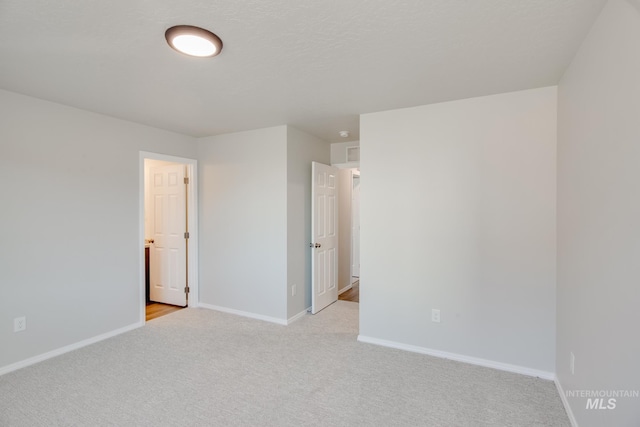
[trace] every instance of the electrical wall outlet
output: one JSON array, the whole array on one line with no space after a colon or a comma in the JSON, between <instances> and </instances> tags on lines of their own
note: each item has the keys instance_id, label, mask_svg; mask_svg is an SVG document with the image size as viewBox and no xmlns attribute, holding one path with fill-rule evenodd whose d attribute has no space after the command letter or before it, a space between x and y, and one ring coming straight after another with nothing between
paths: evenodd
<instances>
[{"instance_id":1,"label":"electrical wall outlet","mask_svg":"<svg viewBox=\"0 0 640 427\"><path fill-rule=\"evenodd\" d=\"M440 310L438 309L432 309L432 314L431 318L432 322L440 323L441 319L440 318Z\"/></svg>"},{"instance_id":2,"label":"electrical wall outlet","mask_svg":"<svg viewBox=\"0 0 640 427\"><path fill-rule=\"evenodd\" d=\"M291 296L296 296L297 294L297 285L295 284L294 283L291 287Z\"/></svg>"},{"instance_id":3,"label":"electrical wall outlet","mask_svg":"<svg viewBox=\"0 0 640 427\"><path fill-rule=\"evenodd\" d=\"M572 376L575 372L575 357L573 353L574 352L570 352L570 369Z\"/></svg>"},{"instance_id":4,"label":"electrical wall outlet","mask_svg":"<svg viewBox=\"0 0 640 427\"><path fill-rule=\"evenodd\" d=\"M18 332L26 330L26 318L27 317L23 316L14 319L14 332Z\"/></svg>"}]
</instances>

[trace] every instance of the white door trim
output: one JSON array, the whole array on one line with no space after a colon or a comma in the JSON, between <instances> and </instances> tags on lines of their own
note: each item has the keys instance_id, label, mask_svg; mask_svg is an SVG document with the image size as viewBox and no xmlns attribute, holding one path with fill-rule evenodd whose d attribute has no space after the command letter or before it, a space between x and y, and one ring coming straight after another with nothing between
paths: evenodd
<instances>
[{"instance_id":1,"label":"white door trim","mask_svg":"<svg viewBox=\"0 0 640 427\"><path fill-rule=\"evenodd\" d=\"M139 255L139 274L140 324L146 323L145 270L144 254L145 222L144 213L145 181L144 160L149 159L186 164L190 181L188 195L189 241L188 278L190 291L188 301L188 307L197 307L199 299L198 264L199 255L198 250L198 219L197 160L193 159L149 152L139 151L139 232L138 241L140 246Z\"/></svg>"}]
</instances>

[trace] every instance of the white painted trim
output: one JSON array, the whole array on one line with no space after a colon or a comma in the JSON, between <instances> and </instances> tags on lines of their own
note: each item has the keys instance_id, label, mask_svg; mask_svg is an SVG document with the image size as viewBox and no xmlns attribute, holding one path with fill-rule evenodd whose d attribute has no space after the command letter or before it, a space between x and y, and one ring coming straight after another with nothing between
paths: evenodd
<instances>
[{"instance_id":1,"label":"white painted trim","mask_svg":"<svg viewBox=\"0 0 640 427\"><path fill-rule=\"evenodd\" d=\"M96 336L41 354L12 364L0 368L0 376L19 369L47 360L58 356L81 348L130 331L138 328L144 326L144 323L139 322Z\"/></svg>"},{"instance_id":2,"label":"white painted trim","mask_svg":"<svg viewBox=\"0 0 640 427\"><path fill-rule=\"evenodd\" d=\"M561 384L557 376L554 376L554 382L555 384L568 417L572 426L573 427L579 427L565 393Z\"/></svg>"},{"instance_id":3,"label":"white painted trim","mask_svg":"<svg viewBox=\"0 0 640 427\"><path fill-rule=\"evenodd\" d=\"M298 320L306 315L311 309L311 307L308 307L308 308L295 315L287 320L287 325L288 325Z\"/></svg>"},{"instance_id":4,"label":"white painted trim","mask_svg":"<svg viewBox=\"0 0 640 427\"><path fill-rule=\"evenodd\" d=\"M269 322L278 324L286 326L288 321L284 319L277 318L244 311L203 303L200 302L198 306L202 308L213 310L226 313Z\"/></svg>"},{"instance_id":5,"label":"white painted trim","mask_svg":"<svg viewBox=\"0 0 640 427\"><path fill-rule=\"evenodd\" d=\"M199 267L198 262L199 258L198 227L198 181L197 160L193 159L150 152L140 151L139 156L139 241L141 248L139 255L139 262L140 304L139 318L142 323L146 323L146 308L144 266L144 249L145 229L144 206L145 179L144 160L149 159L184 164L188 167L188 173L190 181L188 198L189 202L189 211L188 215L190 236L189 241L189 272L188 276L190 292L188 307L198 307L199 295L199 279L198 275Z\"/></svg>"},{"instance_id":6,"label":"white painted trim","mask_svg":"<svg viewBox=\"0 0 640 427\"><path fill-rule=\"evenodd\" d=\"M345 292L351 289L352 289L353 285L354 284L349 284L349 285L345 287L339 291L338 295L340 295Z\"/></svg>"},{"instance_id":7,"label":"white painted trim","mask_svg":"<svg viewBox=\"0 0 640 427\"><path fill-rule=\"evenodd\" d=\"M520 366L457 354L416 346L359 335L357 340L361 342L408 351L461 362L520 374L550 380L554 380L555 374L551 372L537 370Z\"/></svg>"}]
</instances>

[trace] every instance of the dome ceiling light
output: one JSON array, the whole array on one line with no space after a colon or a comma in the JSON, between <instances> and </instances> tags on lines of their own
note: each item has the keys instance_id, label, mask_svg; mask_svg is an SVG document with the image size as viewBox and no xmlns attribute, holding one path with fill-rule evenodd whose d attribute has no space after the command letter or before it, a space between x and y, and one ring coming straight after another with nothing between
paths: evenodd
<instances>
[{"instance_id":1,"label":"dome ceiling light","mask_svg":"<svg viewBox=\"0 0 640 427\"><path fill-rule=\"evenodd\" d=\"M221 52L223 45L222 40L216 35L209 31L199 27L184 25L178 25L170 28L166 30L165 35L167 42L174 50L190 56L199 57L212 57L217 55Z\"/></svg>"}]
</instances>

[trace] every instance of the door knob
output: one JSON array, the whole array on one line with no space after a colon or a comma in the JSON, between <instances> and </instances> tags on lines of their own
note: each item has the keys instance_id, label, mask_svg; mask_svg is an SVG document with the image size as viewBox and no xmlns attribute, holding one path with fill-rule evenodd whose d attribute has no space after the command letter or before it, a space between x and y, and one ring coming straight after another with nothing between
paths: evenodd
<instances>
[{"instance_id":1,"label":"door knob","mask_svg":"<svg viewBox=\"0 0 640 427\"><path fill-rule=\"evenodd\" d=\"M310 247L313 248L320 248L321 246L321 244L317 243L313 244L315 243L310 243Z\"/></svg>"}]
</instances>

